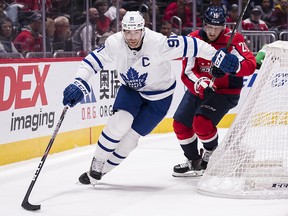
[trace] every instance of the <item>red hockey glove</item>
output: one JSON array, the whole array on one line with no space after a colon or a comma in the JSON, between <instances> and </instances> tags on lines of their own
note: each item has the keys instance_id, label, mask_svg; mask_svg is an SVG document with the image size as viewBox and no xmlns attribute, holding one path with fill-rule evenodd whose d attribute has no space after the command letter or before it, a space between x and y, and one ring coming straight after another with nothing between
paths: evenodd
<instances>
[{"instance_id":1,"label":"red hockey glove","mask_svg":"<svg viewBox=\"0 0 288 216\"><path fill-rule=\"evenodd\" d=\"M194 85L194 89L195 91L202 100L207 98L215 94L216 86L215 86L213 81L206 77L200 77L195 83Z\"/></svg>"}]
</instances>

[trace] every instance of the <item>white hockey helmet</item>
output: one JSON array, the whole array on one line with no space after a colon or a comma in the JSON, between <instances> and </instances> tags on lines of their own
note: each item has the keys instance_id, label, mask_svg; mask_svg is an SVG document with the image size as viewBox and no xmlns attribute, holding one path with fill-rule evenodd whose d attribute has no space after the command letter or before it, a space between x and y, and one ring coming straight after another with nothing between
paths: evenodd
<instances>
[{"instance_id":1,"label":"white hockey helmet","mask_svg":"<svg viewBox=\"0 0 288 216\"><path fill-rule=\"evenodd\" d=\"M127 11L123 18L122 23L122 30L140 30L144 29L145 23L145 21L142 15L139 11Z\"/></svg>"}]
</instances>

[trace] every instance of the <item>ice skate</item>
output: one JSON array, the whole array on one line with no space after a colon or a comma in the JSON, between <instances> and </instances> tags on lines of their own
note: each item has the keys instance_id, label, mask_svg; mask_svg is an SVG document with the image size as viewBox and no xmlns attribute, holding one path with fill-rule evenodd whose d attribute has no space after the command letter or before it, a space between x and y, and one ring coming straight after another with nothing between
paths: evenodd
<instances>
[{"instance_id":1,"label":"ice skate","mask_svg":"<svg viewBox=\"0 0 288 216\"><path fill-rule=\"evenodd\" d=\"M201 165L202 159L197 159L199 160L187 160L185 163L179 164L175 166L174 167L172 176L177 177L195 177L202 176L205 170L203 169Z\"/></svg>"},{"instance_id":2,"label":"ice skate","mask_svg":"<svg viewBox=\"0 0 288 216\"><path fill-rule=\"evenodd\" d=\"M217 146L212 150L205 150L203 156L202 160L201 165L204 170L206 170L209 160L209 159L214 151L217 147Z\"/></svg>"},{"instance_id":3,"label":"ice skate","mask_svg":"<svg viewBox=\"0 0 288 216\"><path fill-rule=\"evenodd\" d=\"M80 183L86 185L90 185L90 184L94 186L97 182L97 180L91 177L89 173L90 172L86 172L84 173L80 176L78 180L79 180Z\"/></svg>"},{"instance_id":4,"label":"ice skate","mask_svg":"<svg viewBox=\"0 0 288 216\"><path fill-rule=\"evenodd\" d=\"M82 184L86 184L86 185L90 184L95 185L99 179L100 181L102 177L103 176L102 171L104 164L104 162L102 161L100 161L95 158L92 159L94 160L92 160L89 172L86 172L82 174L79 178L79 182Z\"/></svg>"}]
</instances>

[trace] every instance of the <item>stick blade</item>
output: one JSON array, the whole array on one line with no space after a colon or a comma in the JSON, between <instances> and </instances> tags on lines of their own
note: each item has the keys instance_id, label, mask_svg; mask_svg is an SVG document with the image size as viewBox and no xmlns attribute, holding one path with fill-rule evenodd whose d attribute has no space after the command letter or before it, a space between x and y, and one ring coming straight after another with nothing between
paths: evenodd
<instances>
[{"instance_id":1,"label":"stick blade","mask_svg":"<svg viewBox=\"0 0 288 216\"><path fill-rule=\"evenodd\" d=\"M33 205L28 202L30 201L23 201L21 205L23 208L29 211L36 211L41 209L41 205Z\"/></svg>"}]
</instances>

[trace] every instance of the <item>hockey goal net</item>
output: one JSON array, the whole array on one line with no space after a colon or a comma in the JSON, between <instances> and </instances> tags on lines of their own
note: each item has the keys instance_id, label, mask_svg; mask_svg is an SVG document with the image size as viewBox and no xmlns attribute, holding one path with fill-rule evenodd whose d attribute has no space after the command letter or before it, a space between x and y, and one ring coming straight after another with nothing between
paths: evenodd
<instances>
[{"instance_id":1,"label":"hockey goal net","mask_svg":"<svg viewBox=\"0 0 288 216\"><path fill-rule=\"evenodd\" d=\"M266 55L256 80L240 111L219 146L212 155L206 171L198 184L198 193L220 197L256 199L265 199L288 198L288 42L281 41L277 41L268 45Z\"/></svg>"}]
</instances>

